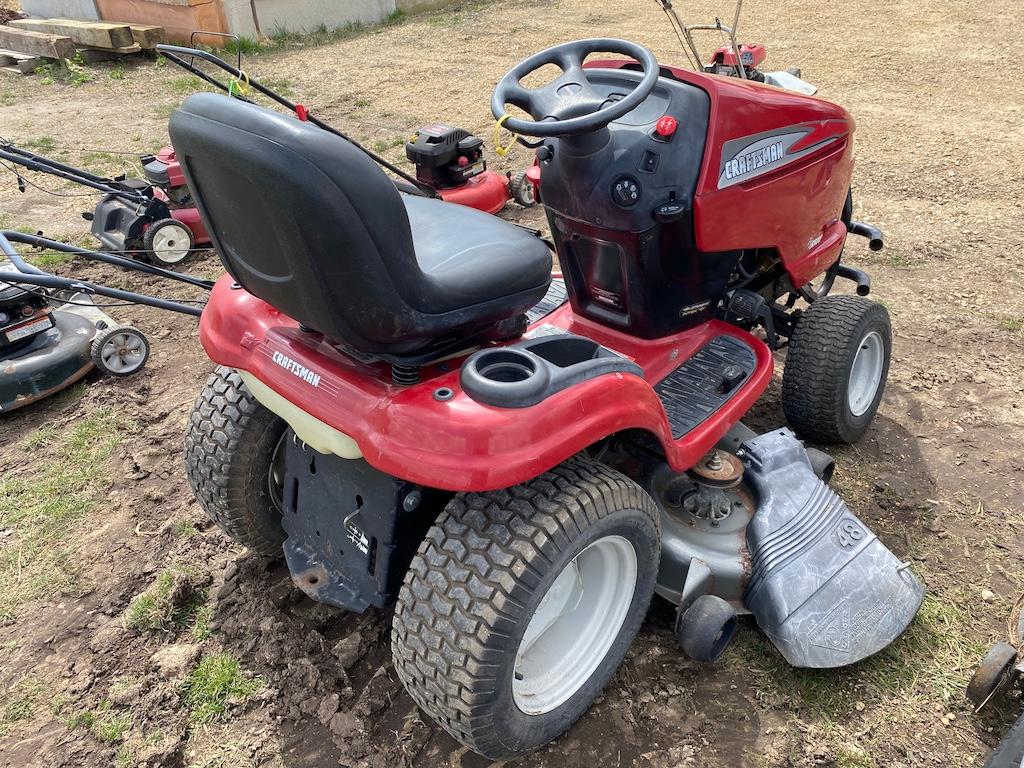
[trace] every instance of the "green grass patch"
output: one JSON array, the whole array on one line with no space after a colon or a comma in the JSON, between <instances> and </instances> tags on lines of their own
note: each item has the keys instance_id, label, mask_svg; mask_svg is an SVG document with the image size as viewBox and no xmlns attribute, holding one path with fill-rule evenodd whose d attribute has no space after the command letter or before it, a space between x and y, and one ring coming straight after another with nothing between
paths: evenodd
<instances>
[{"instance_id":1,"label":"green grass patch","mask_svg":"<svg viewBox=\"0 0 1024 768\"><path fill-rule=\"evenodd\" d=\"M45 688L36 678L30 676L24 678L7 690L1 698L4 702L0 708L0 736L6 734L14 723L31 718L34 713L40 697Z\"/></svg>"},{"instance_id":2,"label":"green grass patch","mask_svg":"<svg viewBox=\"0 0 1024 768\"><path fill-rule=\"evenodd\" d=\"M94 710L82 710L66 718L65 725L69 730L76 730L80 728L90 732L100 741L111 745L120 743L131 724L131 712L125 708L115 709L108 700L102 700Z\"/></svg>"},{"instance_id":3,"label":"green grass patch","mask_svg":"<svg viewBox=\"0 0 1024 768\"><path fill-rule=\"evenodd\" d=\"M12 90L5 89L5 90L0 91L0 106L13 106L17 101L17 97Z\"/></svg>"},{"instance_id":4,"label":"green grass patch","mask_svg":"<svg viewBox=\"0 0 1024 768\"><path fill-rule=\"evenodd\" d=\"M239 36L237 40L233 39L229 39L224 45L223 52L236 55L240 53L243 55L251 55L260 52L262 48L261 44L254 39L244 36Z\"/></svg>"},{"instance_id":5,"label":"green grass patch","mask_svg":"<svg viewBox=\"0 0 1024 768\"><path fill-rule=\"evenodd\" d=\"M183 75L170 78L165 81L168 88L173 92L180 95L185 96L201 91L206 90L208 86L202 79L192 75Z\"/></svg>"},{"instance_id":6,"label":"green grass patch","mask_svg":"<svg viewBox=\"0 0 1024 768\"><path fill-rule=\"evenodd\" d=\"M191 538L199 533L198 529L192 521L188 520L180 520L175 525L173 530L175 535L180 538L187 539Z\"/></svg>"},{"instance_id":7,"label":"green grass patch","mask_svg":"<svg viewBox=\"0 0 1024 768\"><path fill-rule=\"evenodd\" d=\"M26 255L29 262L39 267L48 269L69 263L74 259L74 254L54 251L37 254L33 254L30 252Z\"/></svg>"},{"instance_id":8,"label":"green grass patch","mask_svg":"<svg viewBox=\"0 0 1024 768\"><path fill-rule=\"evenodd\" d=\"M21 146L26 149L35 150L42 153L51 152L56 148L57 144L56 140L50 136L42 136L37 138L25 140L21 142Z\"/></svg>"},{"instance_id":9,"label":"green grass patch","mask_svg":"<svg viewBox=\"0 0 1024 768\"><path fill-rule=\"evenodd\" d=\"M109 479L104 461L114 452L124 425L113 408L104 408L82 417L62 431L46 426L26 441L38 464L32 472L0 475L0 528L13 531L0 551L0 620L11 620L26 601L71 589L77 582L73 558L77 543L77 523L96 507L102 498L101 491Z\"/></svg>"},{"instance_id":10,"label":"green grass patch","mask_svg":"<svg viewBox=\"0 0 1024 768\"><path fill-rule=\"evenodd\" d=\"M191 632L196 641L203 642L211 636L213 631L211 625L214 614L214 610L212 606L208 604L204 604L197 609L193 618Z\"/></svg>"},{"instance_id":11,"label":"green grass patch","mask_svg":"<svg viewBox=\"0 0 1024 768\"><path fill-rule=\"evenodd\" d=\"M161 572L150 587L133 599L123 617L123 623L126 627L146 631L171 631L182 628L191 623L197 611L205 601L207 595L201 579L192 568L168 568Z\"/></svg>"},{"instance_id":12,"label":"green grass patch","mask_svg":"<svg viewBox=\"0 0 1024 768\"><path fill-rule=\"evenodd\" d=\"M78 87L95 79L95 73L87 68L80 54L76 54L72 59L49 63L36 68L34 72L39 78L42 85L52 85L59 82Z\"/></svg>"},{"instance_id":13,"label":"green grass patch","mask_svg":"<svg viewBox=\"0 0 1024 768\"><path fill-rule=\"evenodd\" d=\"M203 724L223 718L229 703L238 703L246 700L262 688L264 683L258 678L249 678L243 673L237 660L227 653L203 657L197 666L186 679L182 688L182 699L184 704L190 711L190 718L194 723Z\"/></svg>"}]
</instances>

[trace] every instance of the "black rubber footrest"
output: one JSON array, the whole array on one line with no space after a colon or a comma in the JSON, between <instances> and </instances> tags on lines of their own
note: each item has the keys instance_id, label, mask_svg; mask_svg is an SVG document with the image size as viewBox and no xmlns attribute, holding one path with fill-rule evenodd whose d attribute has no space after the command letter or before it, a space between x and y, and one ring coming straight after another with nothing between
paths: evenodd
<instances>
[{"instance_id":1,"label":"black rubber footrest","mask_svg":"<svg viewBox=\"0 0 1024 768\"><path fill-rule=\"evenodd\" d=\"M696 353L657 385L655 389L663 404L671 426L674 439L679 439L712 415L733 396L754 371L756 364L756 355L749 345L735 337L723 335L710 340Z\"/></svg>"},{"instance_id":2,"label":"black rubber footrest","mask_svg":"<svg viewBox=\"0 0 1024 768\"><path fill-rule=\"evenodd\" d=\"M568 300L567 290L564 279L560 278L553 278L548 290L544 297L532 308L526 313L529 321L531 324L544 317L563 304Z\"/></svg>"}]
</instances>

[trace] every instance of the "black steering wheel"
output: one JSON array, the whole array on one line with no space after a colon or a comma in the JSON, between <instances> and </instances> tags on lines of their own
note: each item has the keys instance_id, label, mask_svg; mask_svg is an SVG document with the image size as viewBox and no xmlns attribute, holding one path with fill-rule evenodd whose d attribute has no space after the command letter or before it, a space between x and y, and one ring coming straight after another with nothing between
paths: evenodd
<instances>
[{"instance_id":1,"label":"black steering wheel","mask_svg":"<svg viewBox=\"0 0 1024 768\"><path fill-rule=\"evenodd\" d=\"M610 38L573 41L555 46L529 57L510 70L498 83L492 96L491 107L494 117L502 121L502 125L514 133L538 137L568 136L589 133L600 129L639 106L654 89L660 74L659 65L653 53L639 44ZM628 56L640 63L644 77L628 94L618 100L611 100L590 81L583 63L587 56L598 51ZM564 71L561 75L546 85L531 90L523 86L520 80L547 64L555 64ZM533 120L507 117L506 104L517 106L531 115Z\"/></svg>"}]
</instances>

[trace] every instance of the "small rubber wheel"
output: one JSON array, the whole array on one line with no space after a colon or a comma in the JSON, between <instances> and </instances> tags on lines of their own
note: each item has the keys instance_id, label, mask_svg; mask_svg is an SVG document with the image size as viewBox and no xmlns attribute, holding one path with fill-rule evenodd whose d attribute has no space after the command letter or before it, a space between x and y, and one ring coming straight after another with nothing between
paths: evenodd
<instances>
[{"instance_id":1,"label":"small rubber wheel","mask_svg":"<svg viewBox=\"0 0 1024 768\"><path fill-rule=\"evenodd\" d=\"M1018 657L1018 651L1012 646L1005 642L997 642L988 652L969 682L966 691L967 698L974 704L977 709L981 708L992 698L1008 688L1013 677L1014 667Z\"/></svg>"},{"instance_id":2,"label":"small rubber wheel","mask_svg":"<svg viewBox=\"0 0 1024 768\"><path fill-rule=\"evenodd\" d=\"M185 460L188 479L200 505L211 519L233 540L264 556L280 556L285 534L281 525L282 493L284 480L283 443L287 423L257 402L238 374L229 368L219 367L209 378L191 412L185 440Z\"/></svg>"},{"instance_id":3,"label":"small rubber wheel","mask_svg":"<svg viewBox=\"0 0 1024 768\"><path fill-rule=\"evenodd\" d=\"M105 375L123 377L135 374L145 366L150 354L150 346L144 334L136 328L129 326L114 326L99 331L92 341L91 348L91 357L98 370Z\"/></svg>"},{"instance_id":4,"label":"small rubber wheel","mask_svg":"<svg viewBox=\"0 0 1024 768\"><path fill-rule=\"evenodd\" d=\"M1016 722L1003 740L990 755L985 764L984 768L1022 768L1024 764L1024 714Z\"/></svg>"},{"instance_id":5,"label":"small rubber wheel","mask_svg":"<svg viewBox=\"0 0 1024 768\"><path fill-rule=\"evenodd\" d=\"M703 595L678 616L675 629L677 642L685 655L692 660L700 662L713 662L718 659L735 636L737 629L737 614L734 608L722 598L712 595Z\"/></svg>"},{"instance_id":6,"label":"small rubber wheel","mask_svg":"<svg viewBox=\"0 0 1024 768\"><path fill-rule=\"evenodd\" d=\"M525 208L533 207L536 203L535 187L528 177L526 171L517 171L511 178L509 184L510 195L516 203Z\"/></svg>"},{"instance_id":7,"label":"small rubber wheel","mask_svg":"<svg viewBox=\"0 0 1024 768\"><path fill-rule=\"evenodd\" d=\"M821 443L854 443L862 436L872 422L881 401L890 363L892 342L891 323L887 310L880 304L858 296L829 296L818 299L802 313L790 338L782 384L782 403L787 422L804 438Z\"/></svg>"},{"instance_id":8,"label":"small rubber wheel","mask_svg":"<svg viewBox=\"0 0 1024 768\"><path fill-rule=\"evenodd\" d=\"M145 232L143 241L146 254L162 264L167 265L175 265L184 260L191 252L194 246L194 238L190 229L176 220L168 218L160 220L152 224Z\"/></svg>"},{"instance_id":9,"label":"small rubber wheel","mask_svg":"<svg viewBox=\"0 0 1024 768\"><path fill-rule=\"evenodd\" d=\"M538 748L566 731L588 708L618 668L645 615L654 590L660 553L659 516L652 498L631 480L602 464L577 456L528 482L506 490L456 495L428 532L400 590L393 624L392 649L397 674L416 703L451 735L476 752L493 760L504 760Z\"/></svg>"}]
</instances>

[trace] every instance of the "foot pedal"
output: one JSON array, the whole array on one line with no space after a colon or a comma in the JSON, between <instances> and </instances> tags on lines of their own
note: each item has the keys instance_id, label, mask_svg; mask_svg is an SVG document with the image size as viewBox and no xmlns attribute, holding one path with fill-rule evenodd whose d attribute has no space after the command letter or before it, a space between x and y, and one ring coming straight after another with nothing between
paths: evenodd
<instances>
[{"instance_id":1,"label":"foot pedal","mask_svg":"<svg viewBox=\"0 0 1024 768\"><path fill-rule=\"evenodd\" d=\"M710 340L695 354L656 386L655 390L662 402L672 429L674 439L679 439L720 409L753 372L756 366L756 356L752 348L742 340L732 336L722 335Z\"/></svg>"},{"instance_id":2,"label":"foot pedal","mask_svg":"<svg viewBox=\"0 0 1024 768\"><path fill-rule=\"evenodd\" d=\"M924 587L903 563L851 512L841 498L814 474L805 449L789 429L782 429L744 442L740 452L747 466L745 475L759 497L757 511L747 528L747 544L752 560L751 577L743 600L763 630L789 662L797 667L828 668L852 664L885 648L899 636L912 621L923 599Z\"/></svg>"}]
</instances>

